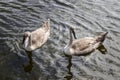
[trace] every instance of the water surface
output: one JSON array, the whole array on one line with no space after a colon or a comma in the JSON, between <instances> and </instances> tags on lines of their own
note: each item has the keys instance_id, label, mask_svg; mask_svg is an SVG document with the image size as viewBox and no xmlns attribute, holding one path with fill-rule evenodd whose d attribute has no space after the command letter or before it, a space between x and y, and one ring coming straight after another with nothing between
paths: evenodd
<instances>
[{"instance_id":1,"label":"water surface","mask_svg":"<svg viewBox=\"0 0 120 80\"><path fill-rule=\"evenodd\" d=\"M0 80L119 80L120 78L120 47L120 29L119 25L120 21L120 1L118 0L62 0L1 0L0 3ZM97 35L101 32L109 32L105 41L103 45L106 48L107 52L106 54L102 54L101 52L97 50L87 57L82 56L66 57L63 53L63 47L68 43L69 39L69 33L68 26L72 26L76 28L75 31L78 38L81 38L87 36L93 36ZM32 31L40 27L42 23L48 19L49 17L51 21L51 35L47 43L39 49L36 50L31 53L24 51L21 46L22 37L24 32L27 31ZM17 54L25 55L21 56Z\"/></svg>"}]
</instances>

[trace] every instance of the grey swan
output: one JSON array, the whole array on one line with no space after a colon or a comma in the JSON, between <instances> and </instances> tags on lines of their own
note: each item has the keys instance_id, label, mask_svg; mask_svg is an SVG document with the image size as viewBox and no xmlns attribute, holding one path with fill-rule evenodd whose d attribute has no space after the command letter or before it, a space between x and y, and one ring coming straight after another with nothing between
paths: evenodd
<instances>
[{"instance_id":1,"label":"grey swan","mask_svg":"<svg viewBox=\"0 0 120 80\"><path fill-rule=\"evenodd\" d=\"M49 21L44 22L42 26L42 27L39 28L34 31L30 32L28 31L24 33L23 38L22 45L23 43L23 48L27 51L32 51L38 48L39 48L44 44L45 44L48 39L48 38L50 35L50 19L47 20Z\"/></svg>"},{"instance_id":2,"label":"grey swan","mask_svg":"<svg viewBox=\"0 0 120 80\"><path fill-rule=\"evenodd\" d=\"M66 55L73 56L71 55L78 56L87 55L91 53L96 50L99 46L101 46L105 39L107 34L109 33L107 32L101 33L100 35L93 37L86 37L78 39L73 40L73 38L74 35L74 39L75 37L76 39L74 29L71 27L69 27L70 39L69 43L64 47L64 54ZM72 32L73 34L73 35L72 37Z\"/></svg>"}]
</instances>

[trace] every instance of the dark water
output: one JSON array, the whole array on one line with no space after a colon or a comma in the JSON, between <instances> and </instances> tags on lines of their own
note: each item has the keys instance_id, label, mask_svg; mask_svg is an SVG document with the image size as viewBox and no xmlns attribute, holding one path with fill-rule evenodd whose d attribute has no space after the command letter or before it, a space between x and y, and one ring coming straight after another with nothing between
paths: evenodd
<instances>
[{"instance_id":1,"label":"dark water","mask_svg":"<svg viewBox=\"0 0 120 80\"><path fill-rule=\"evenodd\" d=\"M118 0L0 0L0 80L120 80L120 23L120 1ZM63 53L63 48L67 43L69 40L69 34L68 30L65 26L73 26L77 29L75 31L76 33L78 38L84 37L87 36L92 36L96 35L100 32L104 32L108 31L109 32L106 39L104 43L104 47L106 48L107 52L107 54L101 54L101 52L97 50L90 55L92 56L84 57L83 56L79 57L75 56L71 58L72 57L66 57ZM32 52L32 54L28 52L25 52L21 47L22 36L25 31L32 31L40 27L41 24L48 19L49 17L51 20L51 35L49 40L48 41L43 47ZM21 56L17 54L25 55Z\"/></svg>"}]
</instances>

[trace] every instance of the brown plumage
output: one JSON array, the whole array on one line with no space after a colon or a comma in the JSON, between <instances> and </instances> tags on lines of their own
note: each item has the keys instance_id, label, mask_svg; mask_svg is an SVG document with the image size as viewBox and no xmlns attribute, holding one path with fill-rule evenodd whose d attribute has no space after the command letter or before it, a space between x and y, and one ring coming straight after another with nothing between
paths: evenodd
<instances>
[{"instance_id":1,"label":"brown plumage","mask_svg":"<svg viewBox=\"0 0 120 80\"><path fill-rule=\"evenodd\" d=\"M42 25L43 26L34 31L30 32L28 32L28 31L24 33L23 40L22 44L23 44L24 49L28 51L32 51L42 46L47 40L50 34L50 21L48 18L48 21L47 21Z\"/></svg>"},{"instance_id":2,"label":"brown plumage","mask_svg":"<svg viewBox=\"0 0 120 80\"><path fill-rule=\"evenodd\" d=\"M64 46L64 50L65 54L70 55L74 55L78 56L82 55L86 55L92 52L96 49L102 44L105 39L106 36L108 32L102 33L98 36L94 37L87 37L79 39L77 39L73 40L72 33L75 35L73 32L74 32L72 28L70 28L70 41L66 46L65 48Z\"/></svg>"}]
</instances>

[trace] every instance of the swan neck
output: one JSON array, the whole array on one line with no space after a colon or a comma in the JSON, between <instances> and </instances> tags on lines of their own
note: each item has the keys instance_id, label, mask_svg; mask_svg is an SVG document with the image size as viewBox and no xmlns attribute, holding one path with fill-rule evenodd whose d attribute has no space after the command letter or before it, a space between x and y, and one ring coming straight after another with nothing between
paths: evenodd
<instances>
[{"instance_id":1,"label":"swan neck","mask_svg":"<svg viewBox=\"0 0 120 80\"><path fill-rule=\"evenodd\" d=\"M70 47L71 45L73 40L72 33L71 29L69 30L70 32L69 31L70 35L70 39L69 42L64 48L64 52L67 53L70 51Z\"/></svg>"}]
</instances>

